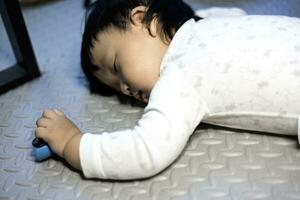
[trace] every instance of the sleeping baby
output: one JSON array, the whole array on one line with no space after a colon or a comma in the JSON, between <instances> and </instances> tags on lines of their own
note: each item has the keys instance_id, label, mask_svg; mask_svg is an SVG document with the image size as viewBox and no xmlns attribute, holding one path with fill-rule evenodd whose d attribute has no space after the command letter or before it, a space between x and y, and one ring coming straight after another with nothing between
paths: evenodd
<instances>
[{"instance_id":1,"label":"sleeping baby","mask_svg":"<svg viewBox=\"0 0 300 200\"><path fill-rule=\"evenodd\" d=\"M57 109L47 109L37 121L36 136L47 142L52 150L74 167L83 171L84 177L94 177L102 179L135 179L153 176L167 167L179 156L196 127L202 122L233 128L287 135L299 135L300 97L300 19L286 16L266 16L237 14L213 17L210 10L196 14L187 4L180 0L113 0L109 1L97 0L90 8L83 36L81 54L82 68L89 82L92 91L105 95L109 95L120 92L147 103L142 116L133 128L114 132L104 132L100 134L83 133L76 125Z\"/></svg>"}]
</instances>

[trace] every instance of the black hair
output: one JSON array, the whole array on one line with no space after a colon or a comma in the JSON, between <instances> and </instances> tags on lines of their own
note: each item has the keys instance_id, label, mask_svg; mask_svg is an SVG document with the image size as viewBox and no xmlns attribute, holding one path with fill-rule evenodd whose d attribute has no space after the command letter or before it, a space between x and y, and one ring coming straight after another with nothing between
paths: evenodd
<instances>
[{"instance_id":1,"label":"black hair","mask_svg":"<svg viewBox=\"0 0 300 200\"><path fill-rule=\"evenodd\" d=\"M138 6L145 6L147 9L143 21L144 24L148 27L153 19L156 18L166 40L170 41L173 37L176 31L187 21L193 17L196 21L202 19L198 16L197 16L191 7L181 0L97 0L89 6L87 11L85 27L82 40L81 53L81 63L82 69L87 79L88 79L91 93L97 93L106 96L110 96L116 93L116 91L103 83L95 77L94 72L98 70L98 67L92 64L91 59L91 50L93 47L93 43L96 39L98 33L109 27L115 27L119 30L125 30L131 22L131 10Z\"/></svg>"}]
</instances>

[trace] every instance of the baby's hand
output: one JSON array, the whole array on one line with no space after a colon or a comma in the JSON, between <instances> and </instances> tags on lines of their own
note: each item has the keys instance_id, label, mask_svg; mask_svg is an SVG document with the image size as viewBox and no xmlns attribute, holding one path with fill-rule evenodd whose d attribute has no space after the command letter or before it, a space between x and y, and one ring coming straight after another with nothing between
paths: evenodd
<instances>
[{"instance_id":1,"label":"baby's hand","mask_svg":"<svg viewBox=\"0 0 300 200\"><path fill-rule=\"evenodd\" d=\"M73 137L78 134L81 134L81 132L77 126L70 120L64 115L64 113L58 110L54 109L48 109L43 112L42 117L38 120L36 121L37 127L35 133L36 137L42 139L46 142L47 142L50 147L52 151L61 157L65 157L63 155L64 149L66 145L70 140Z\"/></svg>"}]
</instances>

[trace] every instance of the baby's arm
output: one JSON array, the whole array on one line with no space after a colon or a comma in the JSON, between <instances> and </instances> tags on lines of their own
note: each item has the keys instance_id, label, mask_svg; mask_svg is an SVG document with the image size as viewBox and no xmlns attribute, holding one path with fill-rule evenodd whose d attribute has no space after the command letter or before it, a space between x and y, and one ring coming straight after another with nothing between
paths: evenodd
<instances>
[{"instance_id":1,"label":"baby's arm","mask_svg":"<svg viewBox=\"0 0 300 200\"><path fill-rule=\"evenodd\" d=\"M77 169L82 170L80 162L79 149L80 142L82 135L83 134L76 134L69 140L64 149L63 156L66 161L72 166Z\"/></svg>"},{"instance_id":2,"label":"baby's arm","mask_svg":"<svg viewBox=\"0 0 300 200\"><path fill-rule=\"evenodd\" d=\"M55 153L64 158L71 165L75 168L81 169L86 177L95 177L105 179L132 179L149 177L158 173L171 164L179 155L182 151L194 130L208 110L204 102L192 88L189 87L179 75L173 75L160 79L152 91L148 106L146 107L143 115L136 126L132 129L110 133L94 134L87 133L82 135L77 127L61 113L57 114L58 111L49 110L43 113L44 118L38 121L38 127L36 132L36 136L41 138L48 143L50 147Z\"/></svg>"},{"instance_id":3,"label":"baby's arm","mask_svg":"<svg viewBox=\"0 0 300 200\"><path fill-rule=\"evenodd\" d=\"M86 177L95 177L107 179L132 179L150 177L160 172L168 166L179 156L186 144L189 138L207 110L205 105L196 92L187 85L179 75L174 75L166 77L161 77L152 90L148 106L146 107L143 115L136 126L132 129L110 133L105 133L98 135L86 133L82 137L80 147L80 157L82 169Z\"/></svg>"}]
</instances>

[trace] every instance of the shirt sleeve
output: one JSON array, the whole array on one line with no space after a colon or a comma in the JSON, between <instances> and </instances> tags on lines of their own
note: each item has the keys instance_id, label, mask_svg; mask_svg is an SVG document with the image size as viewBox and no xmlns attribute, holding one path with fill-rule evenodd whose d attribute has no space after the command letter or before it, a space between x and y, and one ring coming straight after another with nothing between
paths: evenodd
<instances>
[{"instance_id":1,"label":"shirt sleeve","mask_svg":"<svg viewBox=\"0 0 300 200\"><path fill-rule=\"evenodd\" d=\"M203 117L208 111L206 104L194 90L191 86L190 86L178 75L173 75L160 78L153 89L150 96L149 102L136 126L132 129L108 133L97 134L85 133L80 142L80 161L84 176L89 178L114 179L133 179L150 177L160 172L172 163L180 154L184 148L190 136Z\"/></svg>"}]
</instances>

